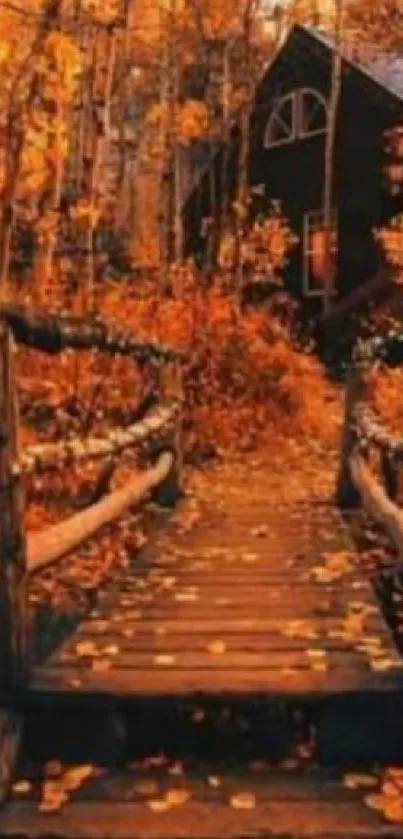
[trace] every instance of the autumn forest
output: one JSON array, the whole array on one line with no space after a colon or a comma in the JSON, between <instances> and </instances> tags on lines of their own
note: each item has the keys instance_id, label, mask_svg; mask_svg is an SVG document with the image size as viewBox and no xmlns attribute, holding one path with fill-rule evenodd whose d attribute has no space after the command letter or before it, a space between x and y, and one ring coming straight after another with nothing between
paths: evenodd
<instances>
[{"instance_id":1,"label":"autumn forest","mask_svg":"<svg viewBox=\"0 0 403 839\"><path fill-rule=\"evenodd\" d=\"M403 836L403 526L401 473L403 402L403 0L52 0L0 0L0 836L71 839L226 839L293 836L297 839L376 839Z\"/></svg>"}]
</instances>

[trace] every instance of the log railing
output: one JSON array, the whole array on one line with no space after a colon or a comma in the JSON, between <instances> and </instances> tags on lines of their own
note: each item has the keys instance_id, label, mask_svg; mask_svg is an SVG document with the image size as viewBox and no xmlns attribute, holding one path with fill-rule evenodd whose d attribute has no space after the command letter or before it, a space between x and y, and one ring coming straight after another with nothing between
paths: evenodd
<instances>
[{"instance_id":1,"label":"log railing","mask_svg":"<svg viewBox=\"0 0 403 839\"><path fill-rule=\"evenodd\" d=\"M57 561L114 519L155 492L159 493L159 500L174 501L177 496L181 455L180 426L182 398L181 369L182 356L178 351L161 345L139 341L129 333L105 323L99 319L82 319L10 307L0 310L0 638L0 704L4 707L12 707L16 694L28 683L30 664L29 626L27 604L27 583L30 575L48 563ZM13 346L15 342L48 353L57 354L68 348L80 351L93 350L114 355L126 355L142 366L151 363L159 368L158 403L142 419L126 428L115 428L102 436L33 445L24 451L18 451L18 414L17 391L13 366ZM123 487L110 493L75 515L38 533L25 534L23 522L24 502L22 479L24 475L63 467L87 458L106 458L109 462L128 447L141 447L149 460L149 466L129 479ZM0 771L2 760L2 746L0 741ZM0 799L2 793L0 772Z\"/></svg>"},{"instance_id":2,"label":"log railing","mask_svg":"<svg viewBox=\"0 0 403 839\"><path fill-rule=\"evenodd\" d=\"M362 505L385 530L391 539L397 553L399 564L403 564L403 511L397 504L399 470L403 460L403 439L389 432L381 423L369 405L369 391L371 374L381 362L394 367L403 363L403 333L394 330L381 337L373 338L358 344L354 352L346 388L344 426L342 435L340 469L338 478L337 499L340 506L348 509Z\"/></svg>"}]
</instances>

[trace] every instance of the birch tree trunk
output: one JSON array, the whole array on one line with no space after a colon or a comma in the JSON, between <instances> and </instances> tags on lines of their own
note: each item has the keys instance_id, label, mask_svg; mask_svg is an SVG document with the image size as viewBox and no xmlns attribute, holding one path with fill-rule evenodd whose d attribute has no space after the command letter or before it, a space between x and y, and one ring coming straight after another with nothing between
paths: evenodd
<instances>
[{"instance_id":1,"label":"birch tree trunk","mask_svg":"<svg viewBox=\"0 0 403 839\"><path fill-rule=\"evenodd\" d=\"M323 303L325 316L331 311L334 292L334 267L333 263L334 249L333 237L334 237L333 223L335 167L337 145L337 122L342 79L342 44L344 9L344 0L337 0L334 47L331 80L331 88L328 112L325 146L323 208L325 241L325 262L326 268Z\"/></svg>"}]
</instances>

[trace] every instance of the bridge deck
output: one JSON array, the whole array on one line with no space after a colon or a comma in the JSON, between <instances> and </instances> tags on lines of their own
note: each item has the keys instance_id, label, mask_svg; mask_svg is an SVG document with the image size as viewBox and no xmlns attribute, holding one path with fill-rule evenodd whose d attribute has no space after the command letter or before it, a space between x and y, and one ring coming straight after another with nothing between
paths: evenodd
<instances>
[{"instance_id":1,"label":"bridge deck","mask_svg":"<svg viewBox=\"0 0 403 839\"><path fill-rule=\"evenodd\" d=\"M346 526L335 508L325 500L299 501L273 500L265 471L255 473L248 489L241 483L217 497L212 495L201 510L195 512L194 500L188 500L170 528L133 560L130 568L100 592L97 606L77 630L36 672L33 691L62 694L105 694L118 697L171 696L266 693L283 697L393 691L403 687L403 667L369 582L361 568Z\"/></svg>"}]
</instances>

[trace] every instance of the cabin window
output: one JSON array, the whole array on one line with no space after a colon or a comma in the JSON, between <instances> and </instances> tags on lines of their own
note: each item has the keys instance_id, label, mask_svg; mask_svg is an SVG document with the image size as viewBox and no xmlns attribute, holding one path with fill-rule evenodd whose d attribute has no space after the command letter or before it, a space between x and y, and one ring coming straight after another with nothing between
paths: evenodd
<instances>
[{"instance_id":1,"label":"cabin window","mask_svg":"<svg viewBox=\"0 0 403 839\"><path fill-rule=\"evenodd\" d=\"M296 101L295 94L292 93L287 96L280 99L277 103L267 123L264 141L264 146L267 148L285 143L289 143L293 142L295 138L296 118Z\"/></svg>"},{"instance_id":2,"label":"cabin window","mask_svg":"<svg viewBox=\"0 0 403 839\"><path fill-rule=\"evenodd\" d=\"M303 244L303 292L305 296L323 296L325 289L326 278L329 271L334 281L337 271L338 239L338 215L337 210L333 208L331 222L330 265L328 261L327 244L323 211L311 212L304 215Z\"/></svg>"},{"instance_id":3,"label":"cabin window","mask_svg":"<svg viewBox=\"0 0 403 839\"><path fill-rule=\"evenodd\" d=\"M327 123L327 107L326 100L316 91L309 89L304 89L299 92L299 137L308 137L326 131Z\"/></svg>"},{"instance_id":4,"label":"cabin window","mask_svg":"<svg viewBox=\"0 0 403 839\"><path fill-rule=\"evenodd\" d=\"M325 98L315 90L307 88L303 88L278 99L267 123L264 139L264 148L271 148L286 143L291 143L298 139L304 139L326 131L327 123L327 106Z\"/></svg>"}]
</instances>

